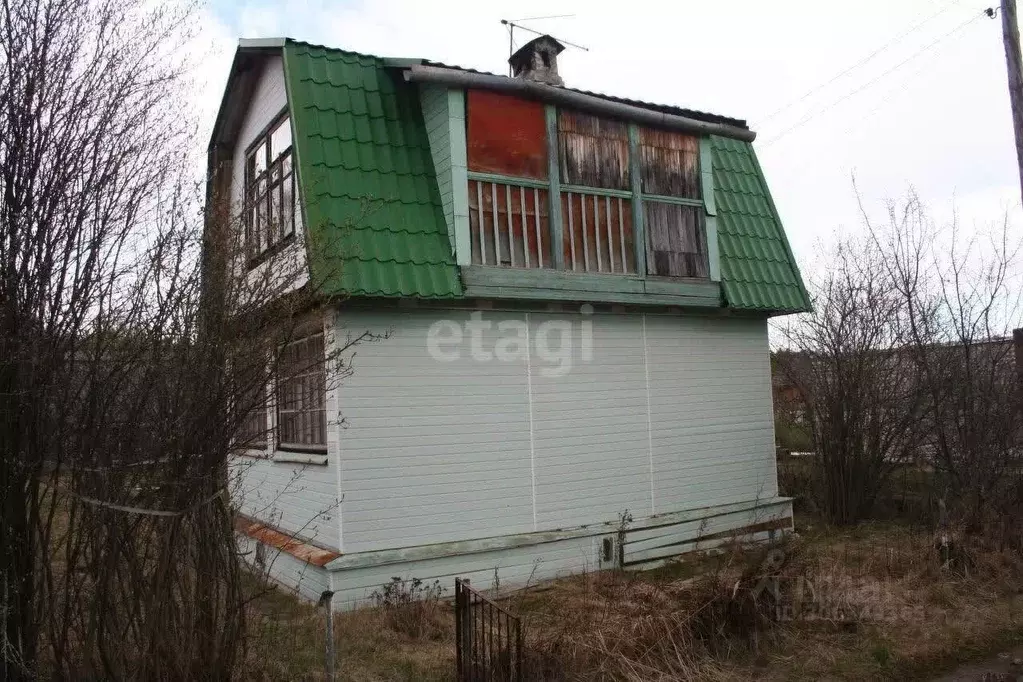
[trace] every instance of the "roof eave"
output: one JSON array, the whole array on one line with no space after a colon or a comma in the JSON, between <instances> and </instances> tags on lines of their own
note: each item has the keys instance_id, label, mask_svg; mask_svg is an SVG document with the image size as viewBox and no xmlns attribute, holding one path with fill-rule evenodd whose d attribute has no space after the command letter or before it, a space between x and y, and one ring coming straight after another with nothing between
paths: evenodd
<instances>
[{"instance_id":1,"label":"roof eave","mask_svg":"<svg viewBox=\"0 0 1023 682\"><path fill-rule=\"evenodd\" d=\"M431 82L454 87L475 87L518 95L556 104L575 107L594 113L607 115L648 125L679 130L696 135L716 135L751 142L755 139L756 133L749 129L721 123L715 123L626 104L584 93L580 91L557 87L524 79L519 79L428 65L414 65L404 71L405 80L416 82Z\"/></svg>"},{"instance_id":2,"label":"roof eave","mask_svg":"<svg viewBox=\"0 0 1023 682\"><path fill-rule=\"evenodd\" d=\"M231 109L232 99L237 81L240 76L250 64L254 57L264 56L282 51L288 38L272 38L246 39L239 39L226 84L207 150L211 151L220 144L228 142L225 134L230 127L224 124L228 113Z\"/></svg>"}]
</instances>

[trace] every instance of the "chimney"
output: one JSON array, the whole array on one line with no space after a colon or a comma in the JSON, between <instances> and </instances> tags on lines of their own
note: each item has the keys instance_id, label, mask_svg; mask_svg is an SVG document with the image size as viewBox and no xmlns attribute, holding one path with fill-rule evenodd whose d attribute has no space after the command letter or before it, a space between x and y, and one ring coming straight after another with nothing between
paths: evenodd
<instances>
[{"instance_id":1,"label":"chimney","mask_svg":"<svg viewBox=\"0 0 1023 682\"><path fill-rule=\"evenodd\" d=\"M557 86L563 86L564 82L558 74L557 57L566 47L549 35L542 35L530 41L517 50L508 60L511 66L514 77Z\"/></svg>"}]
</instances>

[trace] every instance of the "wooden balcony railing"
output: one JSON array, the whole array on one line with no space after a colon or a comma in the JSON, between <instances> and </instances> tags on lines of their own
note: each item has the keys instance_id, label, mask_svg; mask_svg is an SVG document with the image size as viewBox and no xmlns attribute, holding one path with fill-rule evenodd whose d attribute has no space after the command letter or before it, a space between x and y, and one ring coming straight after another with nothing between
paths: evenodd
<instances>
[{"instance_id":1,"label":"wooden balcony railing","mask_svg":"<svg viewBox=\"0 0 1023 682\"><path fill-rule=\"evenodd\" d=\"M563 230L563 261L566 269L575 271L628 274L636 272L636 266L631 199L588 189L574 188L570 191L563 188L561 193Z\"/></svg>"},{"instance_id":2,"label":"wooden balcony railing","mask_svg":"<svg viewBox=\"0 0 1023 682\"><path fill-rule=\"evenodd\" d=\"M516 182L469 179L469 209L473 264L533 268L551 268L552 264L548 196L548 190L528 181Z\"/></svg>"}]
</instances>

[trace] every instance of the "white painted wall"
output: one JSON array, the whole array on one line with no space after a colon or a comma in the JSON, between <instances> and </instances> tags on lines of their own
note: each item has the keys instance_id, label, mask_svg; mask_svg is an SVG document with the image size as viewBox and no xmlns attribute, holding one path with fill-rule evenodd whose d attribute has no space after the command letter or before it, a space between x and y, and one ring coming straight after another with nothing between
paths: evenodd
<instances>
[{"instance_id":1,"label":"white painted wall","mask_svg":"<svg viewBox=\"0 0 1023 682\"><path fill-rule=\"evenodd\" d=\"M390 338L358 347L353 373L340 389L338 406L347 424L340 437L343 551L349 553L572 527L614 520L627 509L636 518L697 507L774 497L777 491L766 320L665 315L581 315L574 313L484 311L481 319L494 325L480 335L479 351L492 354L514 329L528 329L530 351L502 361L474 359L469 333L464 330L470 311L344 310L338 316L341 332L390 331ZM463 344L441 343L446 362L431 357L428 341L430 326L444 319L451 322L440 331L449 339L456 327L463 329ZM591 325L592 348L588 352L583 342L586 326Z\"/></svg>"},{"instance_id":2,"label":"white painted wall","mask_svg":"<svg viewBox=\"0 0 1023 682\"><path fill-rule=\"evenodd\" d=\"M242 513L327 548L339 551L342 547L339 500L339 445L338 381L328 379L326 388L327 438L327 453L307 455L276 450L276 419L273 386L268 386L268 441L266 450L234 455L228 462L232 478L232 501ZM345 341L339 338L334 309L322 310L325 339L325 355L334 358L336 345Z\"/></svg>"},{"instance_id":3,"label":"white painted wall","mask_svg":"<svg viewBox=\"0 0 1023 682\"><path fill-rule=\"evenodd\" d=\"M465 356L455 362L438 362L428 353L427 336L431 324L444 316L461 323L468 319L468 312L433 313L343 312L338 316L342 334L358 335L365 330L392 333L389 338L355 348L354 372L339 389L339 407L347 425L341 433L342 522L345 553L532 531L533 525L528 395L525 359L514 363L478 363ZM483 344L493 349L497 332L486 333Z\"/></svg>"},{"instance_id":4,"label":"white painted wall","mask_svg":"<svg viewBox=\"0 0 1023 682\"><path fill-rule=\"evenodd\" d=\"M328 457L310 457L311 464L287 460L302 458L289 453L275 452L271 437L267 452L255 453L258 457L235 456L230 463L234 479L233 500L242 512L332 549L338 549L341 543L338 516L337 423L328 426ZM287 101L282 60L280 55L266 58L242 121L232 161L231 200L237 216L241 215L244 197L245 150L285 108ZM303 224L300 213L296 218L296 240L288 249L247 273L254 292L279 294L304 285L309 277L306 262ZM336 399L331 385L327 397L328 419L336 421ZM330 347L335 326L331 312L325 319L326 343ZM244 254L244 233L240 217L238 223L238 255ZM268 417L272 436L274 417L272 390L268 390L271 401ZM242 258L237 258L234 266L244 273L247 265Z\"/></svg>"}]
</instances>

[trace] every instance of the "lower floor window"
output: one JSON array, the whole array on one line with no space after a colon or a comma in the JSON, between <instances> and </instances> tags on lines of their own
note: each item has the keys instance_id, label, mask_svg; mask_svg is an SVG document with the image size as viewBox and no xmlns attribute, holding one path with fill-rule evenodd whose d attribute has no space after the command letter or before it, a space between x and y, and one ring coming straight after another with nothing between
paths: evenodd
<instances>
[{"instance_id":1,"label":"lower floor window","mask_svg":"<svg viewBox=\"0 0 1023 682\"><path fill-rule=\"evenodd\" d=\"M267 441L268 421L266 398L266 386L261 381L255 384L239 391L238 400L241 406L246 410L240 424L237 441L245 447L250 448L265 449Z\"/></svg>"},{"instance_id":2,"label":"lower floor window","mask_svg":"<svg viewBox=\"0 0 1023 682\"><path fill-rule=\"evenodd\" d=\"M323 331L301 337L283 347L280 362L280 371L277 387L277 421L279 444L282 449L292 449L321 451L326 450L325 362Z\"/></svg>"}]
</instances>

